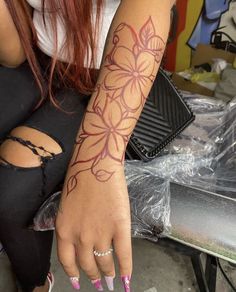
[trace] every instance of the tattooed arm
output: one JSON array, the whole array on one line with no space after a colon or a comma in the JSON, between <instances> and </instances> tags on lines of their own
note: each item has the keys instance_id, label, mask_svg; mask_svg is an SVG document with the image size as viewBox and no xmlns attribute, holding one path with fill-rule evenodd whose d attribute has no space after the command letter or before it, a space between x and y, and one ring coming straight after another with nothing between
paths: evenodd
<instances>
[{"instance_id":1,"label":"tattooed arm","mask_svg":"<svg viewBox=\"0 0 236 292\"><path fill-rule=\"evenodd\" d=\"M78 175L82 172L87 171L91 171L95 178L100 181L108 181L114 173L112 165L122 164L124 160L125 150L130 136L146 100L154 80L164 51L166 39L168 31L169 11L159 11L157 1L149 1L150 7L146 7L146 1L131 1L125 0L119 9L112 25L107 42L107 46L104 55L104 59L95 92L92 97L87 110L82 126L78 135L75 152L71 164L71 174L67 182L67 195L76 188ZM162 20L160 13L167 12L167 16ZM130 14L126 12L130 10Z\"/></svg>"},{"instance_id":2,"label":"tattooed arm","mask_svg":"<svg viewBox=\"0 0 236 292\"><path fill-rule=\"evenodd\" d=\"M56 225L59 258L69 276L78 277L79 271L76 263L75 254L77 255L80 267L85 270L90 279L97 280L101 277L99 269L107 276L115 276L114 263L112 257L99 258L95 261L93 254L93 249L104 252L108 250L113 243L119 262L120 272L123 277L125 291L130 291L128 287L132 268L131 227L129 201L123 166L125 151L129 138L138 119L157 73L164 50L169 28L171 0L122 0L111 26L96 89L90 100L86 113L78 134L74 152L67 174L61 202L61 210L58 214ZM99 281L93 282L99 287Z\"/></svg>"}]
</instances>

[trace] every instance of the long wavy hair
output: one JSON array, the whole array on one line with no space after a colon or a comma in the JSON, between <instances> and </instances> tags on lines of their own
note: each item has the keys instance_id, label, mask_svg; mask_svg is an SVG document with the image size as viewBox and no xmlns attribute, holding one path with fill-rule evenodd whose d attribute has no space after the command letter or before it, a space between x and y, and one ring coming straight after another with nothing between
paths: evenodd
<instances>
[{"instance_id":1,"label":"long wavy hair","mask_svg":"<svg viewBox=\"0 0 236 292\"><path fill-rule=\"evenodd\" d=\"M99 31L100 17L103 4L103 0L42 0L42 11L44 16L46 9L49 16L50 25L53 31L55 48L51 61L47 83L43 78L37 57L34 50L37 45L37 35L33 23L32 16L27 8L26 0L18 0L21 6L23 13L19 13L14 4L15 0L5 0L7 4L18 32L28 61L42 94L42 99L48 95L53 103L57 105L53 92L53 81L55 73L64 86L72 86L82 93L89 94L93 92L96 79L95 71L90 68L95 68L96 60L97 42L97 38ZM63 48L68 54L68 63L59 62L56 55L58 54L57 41L58 37L57 32L57 21L59 16L65 28L66 36ZM31 30L31 37L29 37L25 27L22 25L23 21L22 17L26 18L27 23ZM96 16L94 22L94 4L96 4ZM84 67L85 61L88 66ZM44 17L44 26L46 24Z\"/></svg>"}]
</instances>

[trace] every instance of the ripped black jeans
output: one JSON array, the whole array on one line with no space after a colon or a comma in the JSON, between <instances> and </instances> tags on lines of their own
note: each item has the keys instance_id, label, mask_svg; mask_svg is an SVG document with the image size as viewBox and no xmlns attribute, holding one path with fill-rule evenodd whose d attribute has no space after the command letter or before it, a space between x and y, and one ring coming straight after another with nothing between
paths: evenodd
<instances>
[{"instance_id":1,"label":"ripped black jeans","mask_svg":"<svg viewBox=\"0 0 236 292\"><path fill-rule=\"evenodd\" d=\"M36 129L46 134L52 138L61 146L62 152L56 155L51 154L42 160L42 166L30 168L14 166L7 162L2 160L0 164L0 239L12 264L13 269L20 284L24 292L30 292L37 286L41 286L45 283L47 274L50 268L50 258L53 235L52 231L46 232L36 232L27 228L31 223L35 213L43 202L50 196L58 184L62 182L66 172L69 161L71 157L76 136L87 104L87 98L77 93L72 89L66 89L58 90L56 97L62 108L68 112L74 112L69 114L57 109L47 101L40 106L35 112L34 109L38 101L40 94L28 64L26 63L15 69L6 68L0 66L0 140L2 144L7 139L14 140L28 148L36 155L38 155L38 149L32 145L30 141L25 141L16 137L12 137L10 133L13 128L20 126L24 126Z\"/></svg>"}]
</instances>

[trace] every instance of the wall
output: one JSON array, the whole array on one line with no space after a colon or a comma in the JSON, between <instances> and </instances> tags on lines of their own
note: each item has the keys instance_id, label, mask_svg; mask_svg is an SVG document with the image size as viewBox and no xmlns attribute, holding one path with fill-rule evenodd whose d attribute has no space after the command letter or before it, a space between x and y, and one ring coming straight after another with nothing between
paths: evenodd
<instances>
[{"instance_id":1,"label":"wall","mask_svg":"<svg viewBox=\"0 0 236 292\"><path fill-rule=\"evenodd\" d=\"M222 41L231 39L236 42L236 0L177 0L177 7L179 18L177 32L177 39L167 47L167 51L165 65L166 69L173 71L180 71L189 67L190 65L191 56L198 43L210 44L214 39L215 32L222 32L221 35Z\"/></svg>"}]
</instances>

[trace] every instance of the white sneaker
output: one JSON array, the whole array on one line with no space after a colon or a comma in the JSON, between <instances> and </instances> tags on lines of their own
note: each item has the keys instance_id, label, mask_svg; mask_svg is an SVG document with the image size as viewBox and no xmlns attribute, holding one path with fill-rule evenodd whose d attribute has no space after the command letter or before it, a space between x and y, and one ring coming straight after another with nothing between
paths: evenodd
<instances>
[{"instance_id":1,"label":"white sneaker","mask_svg":"<svg viewBox=\"0 0 236 292\"><path fill-rule=\"evenodd\" d=\"M53 275L50 271L47 276L47 279L49 283L49 288L48 292L51 292L53 288L55 281L55 280Z\"/></svg>"}]
</instances>

